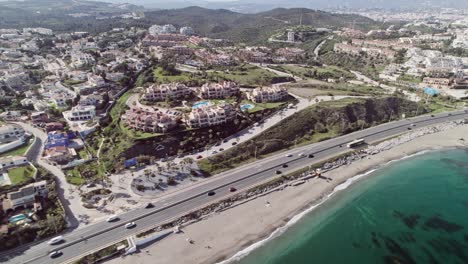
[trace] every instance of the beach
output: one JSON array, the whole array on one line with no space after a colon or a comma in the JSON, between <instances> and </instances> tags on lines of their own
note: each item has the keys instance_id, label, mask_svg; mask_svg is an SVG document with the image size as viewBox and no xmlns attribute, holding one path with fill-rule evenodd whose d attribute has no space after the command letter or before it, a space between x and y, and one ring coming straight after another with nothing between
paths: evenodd
<instances>
[{"instance_id":1,"label":"beach","mask_svg":"<svg viewBox=\"0 0 468 264\"><path fill-rule=\"evenodd\" d=\"M400 159L420 152L453 147L468 147L468 126L464 125L444 131L422 136L374 155L327 172L320 178L311 179L301 185L288 187L239 205L228 210L210 216L206 219L181 228L183 233L172 235L160 241L142 248L140 253L109 261L109 263L152 263L156 260L160 263L217 263L229 258L260 240L268 237L274 231L282 227L295 216L314 205L319 203L339 185L356 176L381 167L391 161ZM195 242L191 244L187 242L188 237Z\"/></svg>"}]
</instances>

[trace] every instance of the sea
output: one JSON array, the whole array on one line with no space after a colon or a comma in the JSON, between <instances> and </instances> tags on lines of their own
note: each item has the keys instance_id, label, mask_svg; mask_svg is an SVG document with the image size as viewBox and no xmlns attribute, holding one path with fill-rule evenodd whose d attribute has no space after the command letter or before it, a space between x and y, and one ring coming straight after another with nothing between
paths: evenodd
<instances>
[{"instance_id":1,"label":"sea","mask_svg":"<svg viewBox=\"0 0 468 264\"><path fill-rule=\"evenodd\" d=\"M468 263L468 149L451 149L422 153L389 163L374 171L359 175L336 188L326 201L291 219L287 225L277 230L266 239L257 242L223 263L258 264L302 264L317 263L321 264L350 263L368 264L385 263Z\"/></svg>"}]
</instances>

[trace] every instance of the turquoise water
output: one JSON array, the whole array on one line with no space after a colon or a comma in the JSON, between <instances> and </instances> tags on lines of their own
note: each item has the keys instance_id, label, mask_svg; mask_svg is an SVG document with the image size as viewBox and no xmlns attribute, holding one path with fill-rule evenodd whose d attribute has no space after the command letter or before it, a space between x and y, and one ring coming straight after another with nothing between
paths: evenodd
<instances>
[{"instance_id":1,"label":"turquoise water","mask_svg":"<svg viewBox=\"0 0 468 264\"><path fill-rule=\"evenodd\" d=\"M280 236L270 241L238 262L246 264L281 264L324 263L328 264L341 263L468 263L468 150L446 150L424 154L390 164L383 169L372 173L360 182L337 194L307 215Z\"/></svg>"},{"instance_id":2,"label":"turquoise water","mask_svg":"<svg viewBox=\"0 0 468 264\"><path fill-rule=\"evenodd\" d=\"M193 104L192 108L194 109L204 106L208 105L210 103L207 101L199 101L201 102L197 102Z\"/></svg>"},{"instance_id":3,"label":"turquoise water","mask_svg":"<svg viewBox=\"0 0 468 264\"><path fill-rule=\"evenodd\" d=\"M17 221L23 220L27 218L24 214L18 214L20 215L16 215L9 218L9 222L12 223L19 222Z\"/></svg>"},{"instance_id":4,"label":"turquoise water","mask_svg":"<svg viewBox=\"0 0 468 264\"><path fill-rule=\"evenodd\" d=\"M240 107L241 112L242 111L247 110L254 108L254 105L250 104L242 104Z\"/></svg>"}]
</instances>

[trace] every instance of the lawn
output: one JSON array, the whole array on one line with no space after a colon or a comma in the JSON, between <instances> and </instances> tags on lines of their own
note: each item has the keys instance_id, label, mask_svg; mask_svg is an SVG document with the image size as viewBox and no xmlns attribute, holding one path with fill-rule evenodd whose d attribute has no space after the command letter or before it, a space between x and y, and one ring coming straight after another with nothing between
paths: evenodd
<instances>
[{"instance_id":1,"label":"lawn","mask_svg":"<svg viewBox=\"0 0 468 264\"><path fill-rule=\"evenodd\" d=\"M422 80L420 77L404 74L398 77L398 81L404 81L413 83L418 84L423 81Z\"/></svg>"},{"instance_id":2,"label":"lawn","mask_svg":"<svg viewBox=\"0 0 468 264\"><path fill-rule=\"evenodd\" d=\"M269 71L253 65L243 65L241 66L235 67L231 70L218 71L210 72L209 76L213 79L219 78L233 81L237 83L242 86L251 86L266 85L271 84L272 79L279 76Z\"/></svg>"},{"instance_id":3,"label":"lawn","mask_svg":"<svg viewBox=\"0 0 468 264\"><path fill-rule=\"evenodd\" d=\"M13 156L20 156L25 154L27 150L34 140L32 137L28 142L28 143L11 150L7 152L0 154L0 157Z\"/></svg>"},{"instance_id":4,"label":"lawn","mask_svg":"<svg viewBox=\"0 0 468 264\"><path fill-rule=\"evenodd\" d=\"M158 67L153 70L154 78L155 82L158 83L180 82L186 82L190 80L192 76L188 73L184 72L179 72L179 74L175 75L168 75L164 73L162 67Z\"/></svg>"},{"instance_id":5,"label":"lawn","mask_svg":"<svg viewBox=\"0 0 468 264\"><path fill-rule=\"evenodd\" d=\"M249 113L252 113L263 110L268 109L276 108L287 103L288 102L278 102L260 103L255 103L251 101L245 100L244 100L240 103L243 104L250 104L254 105L254 108L248 110Z\"/></svg>"},{"instance_id":6,"label":"lawn","mask_svg":"<svg viewBox=\"0 0 468 264\"><path fill-rule=\"evenodd\" d=\"M26 181L31 178L33 177L35 169L31 166L21 166L23 167L19 167L13 168L8 170L8 174L11 181L12 185L16 185Z\"/></svg>"},{"instance_id":7,"label":"lawn","mask_svg":"<svg viewBox=\"0 0 468 264\"><path fill-rule=\"evenodd\" d=\"M80 159L88 159L88 155L89 157L87 150L84 148L82 149L78 152L78 157L79 155Z\"/></svg>"},{"instance_id":8,"label":"lawn","mask_svg":"<svg viewBox=\"0 0 468 264\"><path fill-rule=\"evenodd\" d=\"M81 185L85 183L85 180L82 178L81 177L80 173L75 169L74 169L66 172L66 179L68 183L75 185Z\"/></svg>"}]
</instances>

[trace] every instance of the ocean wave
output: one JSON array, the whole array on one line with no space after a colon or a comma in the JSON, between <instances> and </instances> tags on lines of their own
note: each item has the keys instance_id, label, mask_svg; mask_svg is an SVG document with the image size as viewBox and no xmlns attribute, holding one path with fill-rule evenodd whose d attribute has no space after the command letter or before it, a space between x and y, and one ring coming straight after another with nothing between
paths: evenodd
<instances>
[{"instance_id":1,"label":"ocean wave","mask_svg":"<svg viewBox=\"0 0 468 264\"><path fill-rule=\"evenodd\" d=\"M235 261L239 261L243 258L250 254L250 253L264 245L268 242L284 233L287 229L297 223L301 219L316 208L325 202L337 193L346 189L354 183L360 179L365 177L374 172L381 169L389 164L410 158L416 156L427 153L429 150L425 150L419 152L386 162L386 163L378 167L352 177L348 179L344 182L336 186L331 193L329 193L326 197L310 207L294 216L284 225L278 228L271 233L268 237L258 241L254 243L246 248L239 251L234 255L227 259L217 263L218 264L229 264Z\"/></svg>"}]
</instances>

